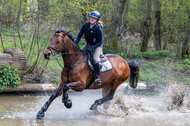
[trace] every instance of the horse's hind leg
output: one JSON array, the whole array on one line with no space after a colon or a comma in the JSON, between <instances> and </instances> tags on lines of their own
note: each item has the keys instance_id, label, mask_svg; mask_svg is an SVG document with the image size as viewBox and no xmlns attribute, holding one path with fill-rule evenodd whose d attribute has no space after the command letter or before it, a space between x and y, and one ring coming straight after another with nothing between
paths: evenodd
<instances>
[{"instance_id":1,"label":"horse's hind leg","mask_svg":"<svg viewBox=\"0 0 190 126\"><path fill-rule=\"evenodd\" d=\"M36 118L39 119L43 118L45 116L44 112L47 111L48 108L53 100L57 97L62 94L62 89L61 91L62 87L62 83L57 90L53 93L49 99L44 105L41 109L37 114Z\"/></svg>"},{"instance_id":2,"label":"horse's hind leg","mask_svg":"<svg viewBox=\"0 0 190 126\"><path fill-rule=\"evenodd\" d=\"M111 85L107 85L106 87L102 88L102 97L107 97L105 96L109 94L107 93L109 93L111 89ZM103 104L103 108L106 109L107 109L109 105L109 101L107 101L107 102Z\"/></svg>"},{"instance_id":3,"label":"horse's hind leg","mask_svg":"<svg viewBox=\"0 0 190 126\"><path fill-rule=\"evenodd\" d=\"M96 110L98 105L100 105L105 102L113 99L114 94L115 90L111 87L114 85L111 84L109 85L108 85L102 89L102 94L103 98L100 99L95 101L94 103L90 108L90 110Z\"/></svg>"},{"instance_id":4,"label":"horse's hind leg","mask_svg":"<svg viewBox=\"0 0 190 126\"><path fill-rule=\"evenodd\" d=\"M96 110L98 105L100 105L105 102L113 99L113 98L115 91L119 85L123 83L123 81L117 80L116 80L110 85L111 87L111 88L109 92L106 96L101 99L95 101L94 103L90 108L90 110ZM102 92L104 96L107 90L108 92L109 87L108 87L106 88L105 88L104 92Z\"/></svg>"},{"instance_id":5,"label":"horse's hind leg","mask_svg":"<svg viewBox=\"0 0 190 126\"><path fill-rule=\"evenodd\" d=\"M101 99L95 101L94 103L90 108L90 110L96 110L98 105L100 105L105 102L109 100L112 100L113 98L114 93L110 91L106 96Z\"/></svg>"}]
</instances>

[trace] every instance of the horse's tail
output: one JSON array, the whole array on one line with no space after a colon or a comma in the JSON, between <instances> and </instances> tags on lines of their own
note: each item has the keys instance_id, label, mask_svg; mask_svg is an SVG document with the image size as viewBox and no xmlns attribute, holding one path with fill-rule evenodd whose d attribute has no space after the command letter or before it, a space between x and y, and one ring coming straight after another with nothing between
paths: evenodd
<instances>
[{"instance_id":1,"label":"horse's tail","mask_svg":"<svg viewBox=\"0 0 190 126\"><path fill-rule=\"evenodd\" d=\"M130 68L130 72L131 72L130 76L129 83L132 88L136 88L137 86L139 75L139 71L142 64L142 60L140 63L138 63L131 61L132 62L127 62Z\"/></svg>"}]
</instances>

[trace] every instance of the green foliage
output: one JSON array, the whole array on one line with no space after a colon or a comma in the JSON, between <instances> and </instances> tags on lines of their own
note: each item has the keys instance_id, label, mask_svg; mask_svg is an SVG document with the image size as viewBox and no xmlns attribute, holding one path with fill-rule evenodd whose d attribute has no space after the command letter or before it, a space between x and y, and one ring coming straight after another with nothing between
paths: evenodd
<instances>
[{"instance_id":1,"label":"green foliage","mask_svg":"<svg viewBox=\"0 0 190 126\"><path fill-rule=\"evenodd\" d=\"M81 49L86 43L84 41L80 41L78 44L78 45Z\"/></svg>"},{"instance_id":2,"label":"green foliage","mask_svg":"<svg viewBox=\"0 0 190 126\"><path fill-rule=\"evenodd\" d=\"M190 61L188 59L184 59L186 60L183 60L183 64L176 64L174 68L173 69L177 71L181 71L182 69L186 69L187 72L189 70L190 72Z\"/></svg>"},{"instance_id":3,"label":"green foliage","mask_svg":"<svg viewBox=\"0 0 190 126\"><path fill-rule=\"evenodd\" d=\"M1 92L9 86L12 87L18 86L21 82L21 80L18 72L15 67L12 67L8 65L3 65L5 66L0 67L0 92Z\"/></svg>"},{"instance_id":4,"label":"green foliage","mask_svg":"<svg viewBox=\"0 0 190 126\"><path fill-rule=\"evenodd\" d=\"M188 55L184 55L183 57L184 59L188 59L190 57Z\"/></svg>"},{"instance_id":5,"label":"green foliage","mask_svg":"<svg viewBox=\"0 0 190 126\"><path fill-rule=\"evenodd\" d=\"M60 84L61 83L61 79L60 78L56 78L56 76L53 81L57 84Z\"/></svg>"},{"instance_id":6,"label":"green foliage","mask_svg":"<svg viewBox=\"0 0 190 126\"><path fill-rule=\"evenodd\" d=\"M190 65L190 61L188 59L184 59L184 64L186 65Z\"/></svg>"},{"instance_id":7,"label":"green foliage","mask_svg":"<svg viewBox=\"0 0 190 126\"><path fill-rule=\"evenodd\" d=\"M116 54L120 56L124 59L126 59L126 54L122 52Z\"/></svg>"},{"instance_id":8,"label":"green foliage","mask_svg":"<svg viewBox=\"0 0 190 126\"><path fill-rule=\"evenodd\" d=\"M118 53L118 51L114 49L110 49L108 46L104 46L103 49L103 53L106 54L114 54Z\"/></svg>"},{"instance_id":9,"label":"green foliage","mask_svg":"<svg viewBox=\"0 0 190 126\"><path fill-rule=\"evenodd\" d=\"M114 49L117 50L118 48L118 44L116 38L117 37L112 37L111 40L110 49Z\"/></svg>"},{"instance_id":10,"label":"green foliage","mask_svg":"<svg viewBox=\"0 0 190 126\"><path fill-rule=\"evenodd\" d=\"M140 59L144 58L151 59L158 59L167 57L172 58L176 57L174 56L176 55L172 54L165 50L161 50L163 51L152 52L146 51L148 52L135 52L133 56L135 58Z\"/></svg>"}]
</instances>

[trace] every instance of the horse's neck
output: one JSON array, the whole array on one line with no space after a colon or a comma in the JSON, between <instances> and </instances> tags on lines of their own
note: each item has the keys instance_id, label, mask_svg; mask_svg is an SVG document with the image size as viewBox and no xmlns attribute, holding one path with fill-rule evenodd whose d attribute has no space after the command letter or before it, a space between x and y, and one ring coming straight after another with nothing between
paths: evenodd
<instances>
[{"instance_id":1,"label":"horse's neck","mask_svg":"<svg viewBox=\"0 0 190 126\"><path fill-rule=\"evenodd\" d=\"M83 55L83 54L79 47L74 44L74 43L69 40L66 42L66 44L65 51L64 51L62 56L64 61L64 66L68 66L74 63L74 61L75 63L77 59L82 55Z\"/></svg>"}]
</instances>

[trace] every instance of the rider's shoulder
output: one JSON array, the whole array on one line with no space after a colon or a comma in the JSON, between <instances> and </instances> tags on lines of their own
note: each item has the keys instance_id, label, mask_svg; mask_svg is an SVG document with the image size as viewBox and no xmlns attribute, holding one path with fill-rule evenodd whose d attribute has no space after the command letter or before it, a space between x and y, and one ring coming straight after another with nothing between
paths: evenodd
<instances>
[{"instance_id":1,"label":"rider's shoulder","mask_svg":"<svg viewBox=\"0 0 190 126\"><path fill-rule=\"evenodd\" d=\"M102 28L100 24L97 24L96 27L97 30L102 31Z\"/></svg>"},{"instance_id":2,"label":"rider's shoulder","mask_svg":"<svg viewBox=\"0 0 190 126\"><path fill-rule=\"evenodd\" d=\"M89 28L90 23L91 22L86 22L81 26L86 29L88 26Z\"/></svg>"}]
</instances>

